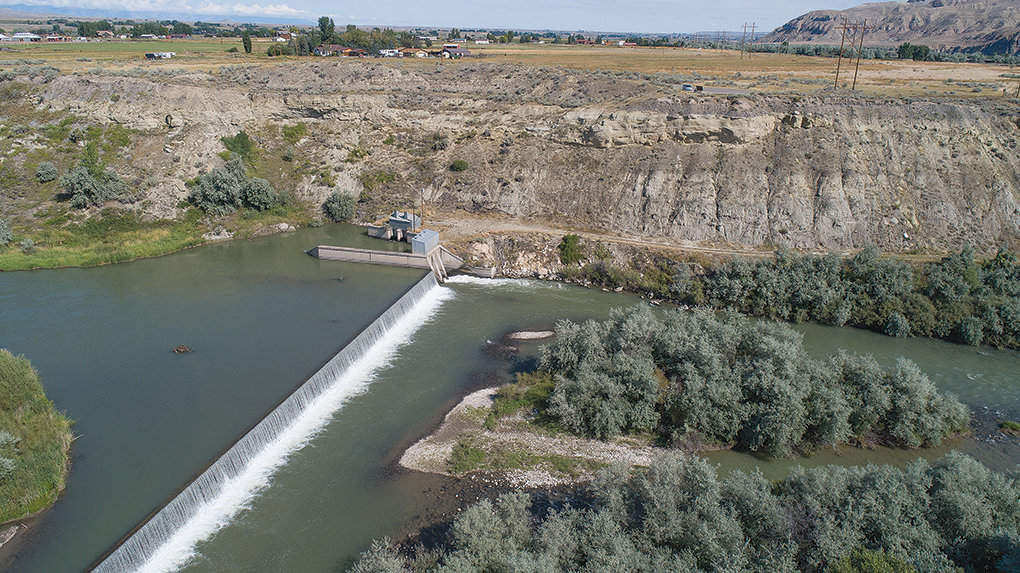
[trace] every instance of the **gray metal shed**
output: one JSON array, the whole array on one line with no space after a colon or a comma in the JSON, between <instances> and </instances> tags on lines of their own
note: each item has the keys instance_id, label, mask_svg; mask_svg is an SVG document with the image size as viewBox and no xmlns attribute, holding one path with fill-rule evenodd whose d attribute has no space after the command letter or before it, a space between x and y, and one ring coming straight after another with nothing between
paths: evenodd
<instances>
[{"instance_id":1,"label":"gray metal shed","mask_svg":"<svg viewBox=\"0 0 1020 573\"><path fill-rule=\"evenodd\" d=\"M416 234L411 240L412 253L424 255L430 252L439 245L439 234L435 231L430 229L426 229Z\"/></svg>"}]
</instances>

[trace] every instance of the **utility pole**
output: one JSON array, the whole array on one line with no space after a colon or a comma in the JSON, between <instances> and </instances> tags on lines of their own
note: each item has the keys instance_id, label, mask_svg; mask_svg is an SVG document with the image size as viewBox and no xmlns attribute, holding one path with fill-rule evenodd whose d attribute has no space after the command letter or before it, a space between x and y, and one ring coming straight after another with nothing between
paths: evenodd
<instances>
[{"instance_id":1,"label":"utility pole","mask_svg":"<svg viewBox=\"0 0 1020 573\"><path fill-rule=\"evenodd\" d=\"M844 50L844 46L846 38L846 33L848 28L846 18L844 18L840 27L842 31L841 44L838 56L837 65L836 75L834 84L834 88L838 90L838 83L841 66L841 61L843 56Z\"/></svg>"},{"instance_id":2,"label":"utility pole","mask_svg":"<svg viewBox=\"0 0 1020 573\"><path fill-rule=\"evenodd\" d=\"M1018 99L1020 99L1020 83L1018 83L1017 92L1015 97Z\"/></svg>"},{"instance_id":3,"label":"utility pole","mask_svg":"<svg viewBox=\"0 0 1020 573\"><path fill-rule=\"evenodd\" d=\"M867 29L866 20L861 23L859 30L860 36L858 44L858 50L854 76L852 86L852 90L855 90L861 58L863 50L863 41L865 33Z\"/></svg>"}]
</instances>

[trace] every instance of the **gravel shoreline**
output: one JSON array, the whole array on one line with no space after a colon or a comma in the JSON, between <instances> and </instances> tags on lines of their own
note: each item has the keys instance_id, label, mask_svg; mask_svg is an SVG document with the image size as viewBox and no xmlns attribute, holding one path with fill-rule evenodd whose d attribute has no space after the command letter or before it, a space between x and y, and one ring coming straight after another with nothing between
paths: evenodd
<instances>
[{"instance_id":1,"label":"gravel shoreline","mask_svg":"<svg viewBox=\"0 0 1020 573\"><path fill-rule=\"evenodd\" d=\"M512 468L499 471L485 470L467 472L472 478L514 487L535 488L577 484L590 481L599 467L621 461L633 466L647 466L662 450L633 438L619 438L607 442L564 434L551 435L528 425L522 413L500 419L493 430L486 429L483 424L498 388L487 388L468 395L447 414L439 428L407 449L398 463L407 469L456 477L463 477L450 471L450 460L455 447L462 439L470 438L474 446L489 452L500 450L517 452L538 458L563 457L575 463L576 473L565 473L538 461L530 467Z\"/></svg>"}]
</instances>

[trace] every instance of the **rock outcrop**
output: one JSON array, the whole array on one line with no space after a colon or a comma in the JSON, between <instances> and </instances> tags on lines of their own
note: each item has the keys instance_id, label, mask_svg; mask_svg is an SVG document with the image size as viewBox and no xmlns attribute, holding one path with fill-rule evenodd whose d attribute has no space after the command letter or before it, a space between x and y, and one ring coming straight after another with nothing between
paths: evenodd
<instances>
[{"instance_id":1,"label":"rock outcrop","mask_svg":"<svg viewBox=\"0 0 1020 573\"><path fill-rule=\"evenodd\" d=\"M174 151L147 156L153 176L184 181L221 162L219 138L245 128L268 154L282 147L278 126L305 122L308 134L294 146L301 162L336 170L336 184L361 195L363 211L412 200L422 188L431 207L497 214L670 241L728 243L746 246L782 244L803 248L850 249L873 243L890 250L954 249L967 242L984 251L1020 238L1020 118L1015 107L990 101L918 101L815 97L688 94L652 77L476 64L437 66L347 62L243 68L157 79L102 76L63 76L44 87L40 106L70 111L94 121L122 123L161 139L155 147ZM310 175L294 174L294 190L304 194L327 193L330 188L314 186ZM456 173L448 168L454 159L466 160L470 168ZM177 127L166 127L169 114Z\"/></svg>"},{"instance_id":2,"label":"rock outcrop","mask_svg":"<svg viewBox=\"0 0 1020 573\"><path fill-rule=\"evenodd\" d=\"M763 42L818 43L838 46L841 41L841 24L844 18L852 22L867 22L866 45L893 47L905 42L927 45L939 49L962 49L966 51L980 51L989 54L1020 54L1020 3L1015 0L909 0L903 1L867 3L844 10L819 10L806 13L781 26L763 38Z\"/></svg>"}]
</instances>

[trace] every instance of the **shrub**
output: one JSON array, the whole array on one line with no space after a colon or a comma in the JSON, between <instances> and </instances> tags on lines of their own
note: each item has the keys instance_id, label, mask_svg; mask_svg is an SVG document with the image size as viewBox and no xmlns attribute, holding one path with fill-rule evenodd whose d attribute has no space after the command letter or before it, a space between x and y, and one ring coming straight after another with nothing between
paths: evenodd
<instances>
[{"instance_id":1,"label":"shrub","mask_svg":"<svg viewBox=\"0 0 1020 573\"><path fill-rule=\"evenodd\" d=\"M242 158L245 163L251 164L254 162L257 150L254 143L246 133L242 130L232 137L222 137L221 141L229 152Z\"/></svg>"},{"instance_id":2,"label":"shrub","mask_svg":"<svg viewBox=\"0 0 1020 573\"><path fill-rule=\"evenodd\" d=\"M284 148L281 157L284 161L289 162L293 161L295 154L293 146L288 146Z\"/></svg>"},{"instance_id":3,"label":"shrub","mask_svg":"<svg viewBox=\"0 0 1020 573\"><path fill-rule=\"evenodd\" d=\"M0 218L0 246L3 246L9 243L13 240L13 235L10 229L9 224L4 218Z\"/></svg>"},{"instance_id":4,"label":"shrub","mask_svg":"<svg viewBox=\"0 0 1020 573\"><path fill-rule=\"evenodd\" d=\"M347 194L335 190L326 200L323 204L322 208L326 217L335 222L340 222L347 221L353 218L355 214L355 202L354 198Z\"/></svg>"},{"instance_id":5,"label":"shrub","mask_svg":"<svg viewBox=\"0 0 1020 573\"><path fill-rule=\"evenodd\" d=\"M20 243L20 249L22 253L27 254L33 254L35 251L35 245L34 241L30 238L24 238Z\"/></svg>"},{"instance_id":6,"label":"shrub","mask_svg":"<svg viewBox=\"0 0 1020 573\"><path fill-rule=\"evenodd\" d=\"M583 259L583 251L580 245L580 237L575 234L569 234L564 236L558 246L560 260L563 265L572 265L577 263Z\"/></svg>"},{"instance_id":7,"label":"shrub","mask_svg":"<svg viewBox=\"0 0 1020 573\"><path fill-rule=\"evenodd\" d=\"M228 49L227 48L226 52L231 53L236 53L240 51L236 48L238 47L232 47Z\"/></svg>"},{"instance_id":8,"label":"shrub","mask_svg":"<svg viewBox=\"0 0 1020 573\"><path fill-rule=\"evenodd\" d=\"M0 481L6 480L9 476L13 475L16 465L15 460L1 456L0 456Z\"/></svg>"},{"instance_id":9,"label":"shrub","mask_svg":"<svg viewBox=\"0 0 1020 573\"><path fill-rule=\"evenodd\" d=\"M47 161L39 163L35 175L37 180L41 183L49 182L55 180L58 176L58 172L53 163Z\"/></svg>"},{"instance_id":10,"label":"shrub","mask_svg":"<svg viewBox=\"0 0 1020 573\"><path fill-rule=\"evenodd\" d=\"M468 170L469 164L464 160L457 160L453 161L449 168L451 171L458 172L462 172Z\"/></svg>"},{"instance_id":11,"label":"shrub","mask_svg":"<svg viewBox=\"0 0 1020 573\"><path fill-rule=\"evenodd\" d=\"M901 338L910 336L910 324L904 316L898 312L893 311L889 316L885 324L884 333L890 336L899 337Z\"/></svg>"},{"instance_id":12,"label":"shrub","mask_svg":"<svg viewBox=\"0 0 1020 573\"><path fill-rule=\"evenodd\" d=\"M267 50L267 55L271 57L280 56L290 55L294 55L293 49L288 45L280 43L273 43Z\"/></svg>"},{"instance_id":13,"label":"shrub","mask_svg":"<svg viewBox=\"0 0 1020 573\"><path fill-rule=\"evenodd\" d=\"M293 125L285 126L282 129L282 133L284 140L291 144L295 144L303 137L307 134L307 125L304 123L298 123Z\"/></svg>"},{"instance_id":14,"label":"shrub","mask_svg":"<svg viewBox=\"0 0 1020 573\"><path fill-rule=\"evenodd\" d=\"M72 207L83 209L92 206L98 206L108 201L122 197L127 194L127 186L113 169L106 167L102 161L94 144L90 142L85 148L83 155L78 164L67 173L60 177L60 184L63 189L62 198L68 199Z\"/></svg>"},{"instance_id":15,"label":"shrub","mask_svg":"<svg viewBox=\"0 0 1020 573\"><path fill-rule=\"evenodd\" d=\"M242 159L238 156L234 156L221 168L215 169L198 178L188 197L189 201L204 211L214 215L223 215L231 213L241 208L247 208L256 211L264 211L282 204L284 200L273 188L267 180L259 178L248 179Z\"/></svg>"},{"instance_id":16,"label":"shrub","mask_svg":"<svg viewBox=\"0 0 1020 573\"><path fill-rule=\"evenodd\" d=\"M243 205L248 208L258 211L264 211L282 204L282 199L267 180L260 178L252 178L242 184L240 191L240 198Z\"/></svg>"}]
</instances>

